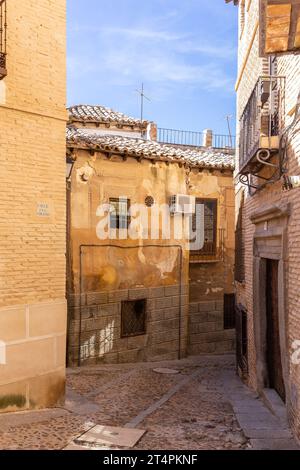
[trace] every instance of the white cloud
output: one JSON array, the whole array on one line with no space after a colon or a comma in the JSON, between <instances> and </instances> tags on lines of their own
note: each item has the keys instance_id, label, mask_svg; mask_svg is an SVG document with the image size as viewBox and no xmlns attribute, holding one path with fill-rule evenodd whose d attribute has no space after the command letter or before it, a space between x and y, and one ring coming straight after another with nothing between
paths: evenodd
<instances>
[{"instance_id":1,"label":"white cloud","mask_svg":"<svg viewBox=\"0 0 300 470\"><path fill-rule=\"evenodd\" d=\"M139 29L139 28L135 29L123 28L111 27L109 28L102 28L100 32L105 34L125 36L126 38L141 39L147 39L169 41L177 41L186 38L186 35L177 35L167 31L158 31L150 29L144 28Z\"/></svg>"},{"instance_id":2,"label":"white cloud","mask_svg":"<svg viewBox=\"0 0 300 470\"><path fill-rule=\"evenodd\" d=\"M104 85L106 79L112 84L118 86L132 86L142 81L147 82L149 88L159 87L161 91L178 85L208 90L223 90L227 92L232 92L235 78L227 71L227 64L232 64L232 60L235 55L235 49L225 44L214 44L203 39L198 32L193 34L188 33L184 34L174 32L174 28L159 29L148 23L133 28L114 26L95 27L73 26L72 32L84 40L80 42L80 55L74 51L68 62L68 71L70 77L75 74L83 79L92 73ZM84 33L88 31L88 36Z\"/></svg>"}]
</instances>

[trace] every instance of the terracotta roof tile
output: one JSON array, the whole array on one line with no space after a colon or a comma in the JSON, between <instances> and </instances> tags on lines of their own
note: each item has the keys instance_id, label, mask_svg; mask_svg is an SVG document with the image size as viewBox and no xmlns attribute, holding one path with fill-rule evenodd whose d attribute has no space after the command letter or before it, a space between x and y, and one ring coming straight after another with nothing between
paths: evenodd
<instances>
[{"instance_id":1,"label":"terracotta roof tile","mask_svg":"<svg viewBox=\"0 0 300 470\"><path fill-rule=\"evenodd\" d=\"M67 129L67 146L72 148L76 147L106 151L119 153L152 160L159 160L185 163L195 167L225 169L234 169L234 157L231 152L226 152L211 148L191 149L182 149L182 148L159 143L141 138L133 138L111 135L104 135L92 129L78 129L70 125Z\"/></svg>"},{"instance_id":2,"label":"terracotta roof tile","mask_svg":"<svg viewBox=\"0 0 300 470\"><path fill-rule=\"evenodd\" d=\"M130 117L120 112L117 112L109 108L103 106L81 105L77 105L68 108L69 114L69 118L70 122L85 122L108 123L114 123L126 125L135 125L140 126L142 122L138 119ZM148 121L143 121L143 126L147 125Z\"/></svg>"}]
</instances>

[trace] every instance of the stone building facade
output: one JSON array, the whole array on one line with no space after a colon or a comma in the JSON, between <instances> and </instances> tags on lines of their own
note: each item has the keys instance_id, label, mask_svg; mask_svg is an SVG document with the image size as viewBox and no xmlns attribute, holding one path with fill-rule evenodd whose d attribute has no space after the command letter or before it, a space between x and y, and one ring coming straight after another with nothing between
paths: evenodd
<instances>
[{"instance_id":1,"label":"stone building facade","mask_svg":"<svg viewBox=\"0 0 300 470\"><path fill-rule=\"evenodd\" d=\"M66 215L65 188L65 125L66 121L65 100L66 79L65 74L65 25L65 0L41 0L37 2L30 0L0 0L2 22L0 60L0 157L1 165L0 214L0 342L0 412L20 410L54 405L63 397L65 381L66 319L65 280L65 219Z\"/></svg>"},{"instance_id":2,"label":"stone building facade","mask_svg":"<svg viewBox=\"0 0 300 470\"><path fill-rule=\"evenodd\" d=\"M230 322L224 327L224 294L228 305L233 293L234 219L233 158L232 151L209 148L184 148L160 144L156 140L156 125L140 121L100 106L75 106L70 109L67 137L68 161L75 162L69 186L69 229L68 284L69 320L68 353L69 363L74 365L95 362L132 362L150 360L176 359L191 354L232 351L234 347L234 330ZM155 237L149 231L147 224L154 208L169 207L170 198L175 195L197 196L206 207L205 218L207 226L205 246L193 254L185 237L174 237L175 216L170 218L171 237L165 237L162 221ZM135 237L126 240L128 216L127 209L139 203L146 211L146 218L134 226ZM101 220L101 204L117 207L117 215L109 215L110 230L105 240L98 237ZM117 232L117 239L111 238L112 228Z\"/></svg>"},{"instance_id":3,"label":"stone building facade","mask_svg":"<svg viewBox=\"0 0 300 470\"><path fill-rule=\"evenodd\" d=\"M299 175L300 141L299 101L300 83L300 56L296 54L282 54L262 57L260 43L262 33L261 2L257 0L234 2L239 5L239 45L237 90L237 126L238 146L235 177L236 185L236 281L238 328L237 334L239 371L249 385L263 395L271 407L278 397L285 403L290 423L296 435L300 438L300 376L299 353L300 336L299 269L299 234L300 218L299 189L292 189L293 176ZM286 30L284 16L277 2L270 2L268 25L281 23L283 36ZM275 31L276 42L280 34L277 26ZM267 37L272 40L272 30Z\"/></svg>"}]
</instances>

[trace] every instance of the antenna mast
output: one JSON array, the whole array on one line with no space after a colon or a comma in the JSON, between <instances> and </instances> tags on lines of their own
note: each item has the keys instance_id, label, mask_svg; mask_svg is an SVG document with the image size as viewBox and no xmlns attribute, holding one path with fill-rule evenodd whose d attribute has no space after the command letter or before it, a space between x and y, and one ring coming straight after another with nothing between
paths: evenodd
<instances>
[{"instance_id":1,"label":"antenna mast","mask_svg":"<svg viewBox=\"0 0 300 470\"><path fill-rule=\"evenodd\" d=\"M226 117L228 128L230 143L232 149L233 147L233 142L231 129L230 122L231 118L232 120L232 115L227 115Z\"/></svg>"},{"instance_id":2,"label":"antenna mast","mask_svg":"<svg viewBox=\"0 0 300 470\"><path fill-rule=\"evenodd\" d=\"M141 128L143 123L144 117L144 101L145 99L149 101L149 102L151 101L144 93L144 83L142 83L142 85L141 90L136 90L139 95L140 95L141 99Z\"/></svg>"}]
</instances>

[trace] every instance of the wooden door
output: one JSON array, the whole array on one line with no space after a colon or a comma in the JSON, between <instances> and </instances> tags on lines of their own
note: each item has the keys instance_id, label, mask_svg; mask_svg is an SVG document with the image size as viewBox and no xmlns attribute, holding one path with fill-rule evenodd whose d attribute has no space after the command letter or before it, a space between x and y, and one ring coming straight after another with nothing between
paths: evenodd
<instances>
[{"instance_id":1,"label":"wooden door","mask_svg":"<svg viewBox=\"0 0 300 470\"><path fill-rule=\"evenodd\" d=\"M266 303L267 325L267 360L269 383L269 387L275 389L284 402L285 400L285 389L283 375L281 356L279 325L278 302L278 261L272 260L267 260L266 278Z\"/></svg>"}]
</instances>

